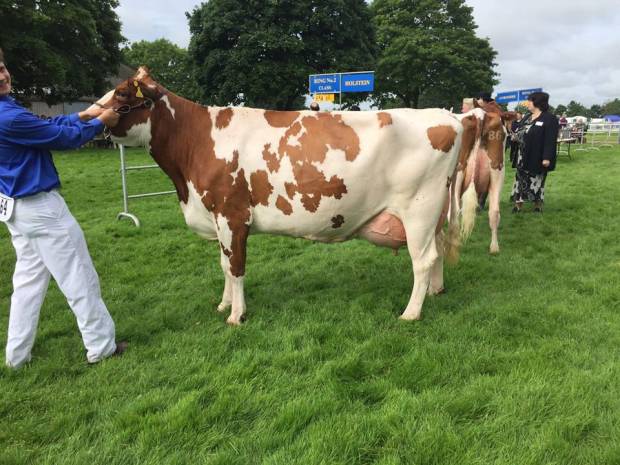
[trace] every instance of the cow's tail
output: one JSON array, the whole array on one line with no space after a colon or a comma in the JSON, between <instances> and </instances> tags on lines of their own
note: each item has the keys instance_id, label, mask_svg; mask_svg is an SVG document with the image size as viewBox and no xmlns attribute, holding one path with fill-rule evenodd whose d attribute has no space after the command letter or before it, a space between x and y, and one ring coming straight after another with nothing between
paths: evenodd
<instances>
[{"instance_id":1,"label":"cow's tail","mask_svg":"<svg viewBox=\"0 0 620 465\"><path fill-rule=\"evenodd\" d=\"M458 219L459 215L457 197L456 172L452 177L450 189L450 202L449 215L448 230L444 242L444 254L448 263L455 264L458 262L459 258L461 243L460 231Z\"/></svg>"},{"instance_id":2,"label":"cow's tail","mask_svg":"<svg viewBox=\"0 0 620 465\"><path fill-rule=\"evenodd\" d=\"M479 126L477 130L477 135L472 149L470 153L466 165L466 169L471 166L471 174L469 184L466 189L461 198L460 232L462 242L466 241L472 233L475 223L478 204L478 197L475 184L476 180L476 174L481 138L481 127Z\"/></svg>"},{"instance_id":3,"label":"cow's tail","mask_svg":"<svg viewBox=\"0 0 620 465\"><path fill-rule=\"evenodd\" d=\"M462 197L461 219L460 226L460 239L464 242L468 239L472 232L475 224L476 214L478 203L478 198L473 179L472 180Z\"/></svg>"}]
</instances>

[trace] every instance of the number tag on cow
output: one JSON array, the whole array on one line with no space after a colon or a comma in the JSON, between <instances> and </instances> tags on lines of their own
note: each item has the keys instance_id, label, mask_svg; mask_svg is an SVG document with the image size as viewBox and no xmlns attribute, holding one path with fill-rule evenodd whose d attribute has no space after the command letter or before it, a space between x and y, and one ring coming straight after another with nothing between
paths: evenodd
<instances>
[{"instance_id":1,"label":"number tag on cow","mask_svg":"<svg viewBox=\"0 0 620 465\"><path fill-rule=\"evenodd\" d=\"M0 194L0 221L4 222L8 221L11 217L13 212L14 204L14 199L10 197Z\"/></svg>"}]
</instances>

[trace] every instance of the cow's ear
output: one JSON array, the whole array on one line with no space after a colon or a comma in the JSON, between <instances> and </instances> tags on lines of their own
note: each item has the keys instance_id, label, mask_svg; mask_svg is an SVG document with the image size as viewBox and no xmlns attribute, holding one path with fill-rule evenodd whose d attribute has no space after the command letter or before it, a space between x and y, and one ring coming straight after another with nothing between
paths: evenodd
<instances>
[{"instance_id":1,"label":"cow's ear","mask_svg":"<svg viewBox=\"0 0 620 465\"><path fill-rule=\"evenodd\" d=\"M164 89L159 85L151 78L147 76L147 77L139 80L135 79L133 84L137 83L141 92L142 96L150 99L155 101L160 99L164 94Z\"/></svg>"},{"instance_id":2,"label":"cow's ear","mask_svg":"<svg viewBox=\"0 0 620 465\"><path fill-rule=\"evenodd\" d=\"M134 79L143 79L151 76L150 75L148 68L143 65L139 67L134 76Z\"/></svg>"}]
</instances>

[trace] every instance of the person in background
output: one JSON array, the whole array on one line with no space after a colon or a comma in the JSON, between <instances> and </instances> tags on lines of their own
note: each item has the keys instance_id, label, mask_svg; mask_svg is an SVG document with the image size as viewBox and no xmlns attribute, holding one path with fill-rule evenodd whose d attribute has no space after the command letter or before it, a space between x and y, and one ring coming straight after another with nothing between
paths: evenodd
<instances>
[{"instance_id":1,"label":"person in background","mask_svg":"<svg viewBox=\"0 0 620 465\"><path fill-rule=\"evenodd\" d=\"M564 112L559 119L559 125L561 129L565 128L568 124L568 121L566 117L566 115Z\"/></svg>"},{"instance_id":2,"label":"person in background","mask_svg":"<svg viewBox=\"0 0 620 465\"><path fill-rule=\"evenodd\" d=\"M126 349L126 343L116 343L114 323L102 299L98 277L89 254L83 233L59 192L60 182L50 150L75 149L92 139L107 126L112 127L118 123L119 115L111 109L105 110L95 105L80 113L43 119L26 110L11 97L11 77L0 48L0 219L8 228L16 255L6 349L6 365L15 369L30 361L41 308L51 276L55 279L75 315L87 353L88 363L95 363L107 357L120 354Z\"/></svg>"},{"instance_id":3,"label":"person in background","mask_svg":"<svg viewBox=\"0 0 620 465\"><path fill-rule=\"evenodd\" d=\"M517 118L511 122L510 133L507 138L507 142L509 143L510 151L510 155L511 167L516 168L517 159L519 147L519 143L517 139L517 134L520 126L523 120L523 114L517 111Z\"/></svg>"},{"instance_id":4,"label":"person in background","mask_svg":"<svg viewBox=\"0 0 620 465\"><path fill-rule=\"evenodd\" d=\"M557 118L549 112L549 95L544 92L536 92L529 95L526 105L531 114L520 126L517 133L519 144L516 167L517 169L511 197L514 204L513 213L521 212L523 203L527 201L534 201L534 212L542 212L545 184L547 173L555 169L557 154L557 138L559 126Z\"/></svg>"},{"instance_id":5,"label":"person in background","mask_svg":"<svg viewBox=\"0 0 620 465\"><path fill-rule=\"evenodd\" d=\"M320 108L318 103L313 101L309 106L310 110L315 111L320 111Z\"/></svg>"},{"instance_id":6,"label":"person in background","mask_svg":"<svg viewBox=\"0 0 620 465\"><path fill-rule=\"evenodd\" d=\"M462 104L461 113L466 113L470 111L474 108L474 99L472 98L465 98L462 100Z\"/></svg>"}]
</instances>

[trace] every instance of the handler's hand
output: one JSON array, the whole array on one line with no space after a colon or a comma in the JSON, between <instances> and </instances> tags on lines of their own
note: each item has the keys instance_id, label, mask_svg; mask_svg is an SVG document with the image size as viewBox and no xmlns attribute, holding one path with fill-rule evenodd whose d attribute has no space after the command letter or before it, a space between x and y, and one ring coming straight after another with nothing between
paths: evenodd
<instances>
[{"instance_id":1,"label":"handler's hand","mask_svg":"<svg viewBox=\"0 0 620 465\"><path fill-rule=\"evenodd\" d=\"M542 166L546 168L549 167L550 163L550 161L548 160L543 160L542 162Z\"/></svg>"},{"instance_id":2,"label":"handler's hand","mask_svg":"<svg viewBox=\"0 0 620 465\"><path fill-rule=\"evenodd\" d=\"M95 104L94 104L90 106L90 107L83 111L78 113L79 118L83 121L89 121L99 116L103 113L105 109Z\"/></svg>"},{"instance_id":3,"label":"handler's hand","mask_svg":"<svg viewBox=\"0 0 620 465\"><path fill-rule=\"evenodd\" d=\"M105 109L97 118L108 127L112 127L116 126L120 118L120 114L116 113L113 109Z\"/></svg>"}]
</instances>

